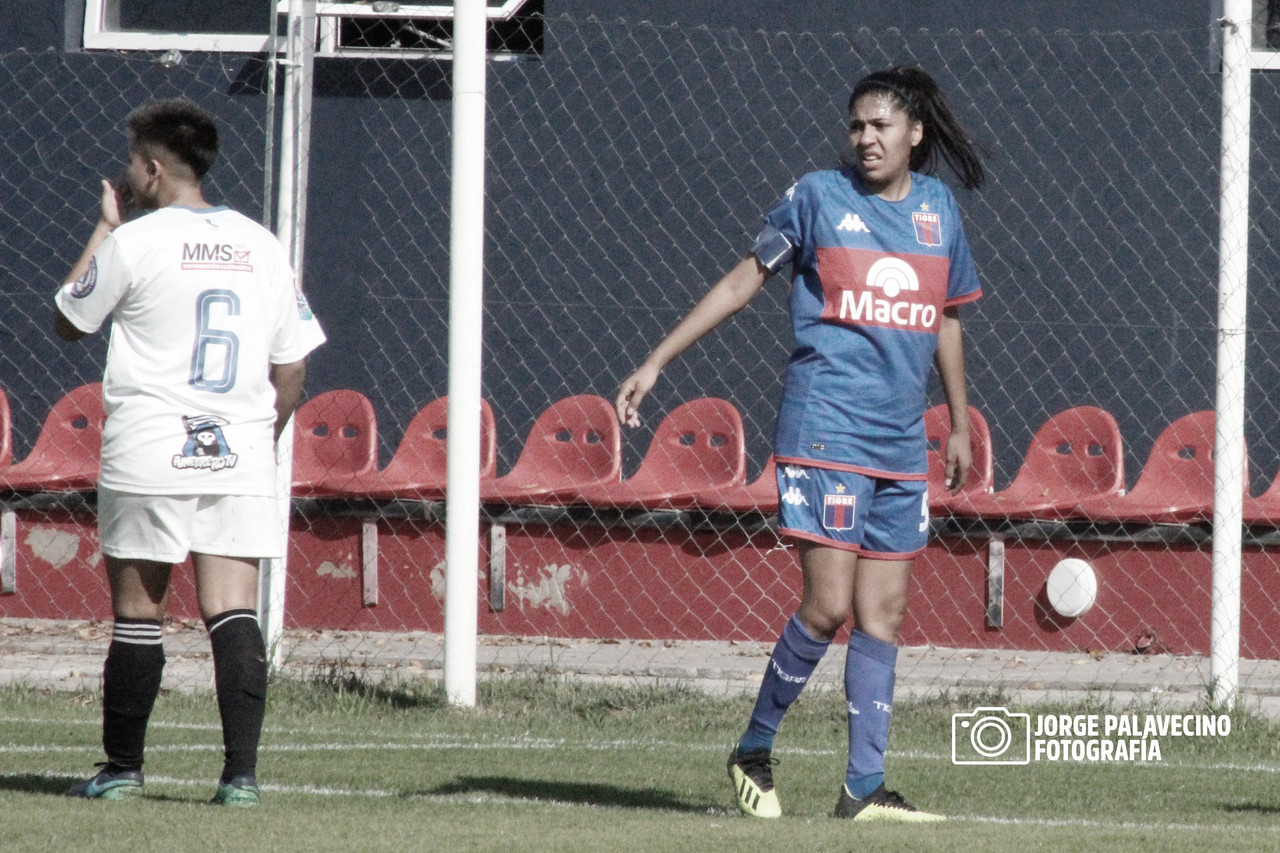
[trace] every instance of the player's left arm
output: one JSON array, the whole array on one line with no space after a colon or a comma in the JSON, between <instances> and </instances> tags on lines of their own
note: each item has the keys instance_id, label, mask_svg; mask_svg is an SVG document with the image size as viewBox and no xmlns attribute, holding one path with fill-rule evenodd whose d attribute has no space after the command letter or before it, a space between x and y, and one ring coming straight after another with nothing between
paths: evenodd
<instances>
[{"instance_id":1,"label":"player's left arm","mask_svg":"<svg viewBox=\"0 0 1280 853\"><path fill-rule=\"evenodd\" d=\"M270 364L269 379L276 391L276 419L274 431L275 439L278 441L300 400L304 386L306 371L306 358L294 362L282 364Z\"/></svg>"},{"instance_id":2,"label":"player's left arm","mask_svg":"<svg viewBox=\"0 0 1280 853\"><path fill-rule=\"evenodd\" d=\"M972 461L962 328L957 305L944 308L940 322L938 346L935 355L935 365L939 374L952 425L945 451L945 483L952 494L958 493L967 480Z\"/></svg>"}]
</instances>

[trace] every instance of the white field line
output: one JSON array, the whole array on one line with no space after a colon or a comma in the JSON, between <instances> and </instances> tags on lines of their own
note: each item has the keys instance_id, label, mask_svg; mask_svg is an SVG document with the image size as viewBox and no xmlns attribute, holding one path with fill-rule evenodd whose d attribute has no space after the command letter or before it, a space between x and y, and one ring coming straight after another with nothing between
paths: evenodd
<instances>
[{"instance_id":1,"label":"white field line","mask_svg":"<svg viewBox=\"0 0 1280 853\"><path fill-rule=\"evenodd\" d=\"M264 743L261 751L285 753L307 751L535 750L550 751L567 748L598 751L671 749L686 752L723 753L725 745L693 744L656 740L624 740L590 741L525 737L477 741L437 736L426 736L415 740L278 744ZM276 784L262 784L264 792L286 795L380 799L398 798L475 804L516 802L561 808L596 808L594 804L550 799L526 799L487 794L445 794L407 793L403 790ZM1234 824L1189 823L1176 825L1117 820L1046 818L1016 818L974 815L952 815L950 821L1000 825L1057 828L1110 828L1139 831L1218 832L1239 827ZM1153 767L1234 772L1280 773L1279 765L1175 762L1148 765ZM21 745L0 745L0 753L52 755L85 752L83 746ZM220 752L221 744L201 745L150 745L148 752ZM209 780L150 775L147 780L153 784L186 787L209 787ZM937 762L950 760L946 754L904 750L892 752L896 759ZM159 727L217 731L216 724L155 724ZM826 756L839 754L834 750L796 749L788 749L787 754ZM67 773L45 770L32 773L45 778L64 778ZM7 718L0 722L35 723L47 721ZM731 809L709 811L711 814L731 814ZM87 725L99 725L99 721L82 721ZM1280 832L1280 824L1269 831Z\"/></svg>"},{"instance_id":2,"label":"white field line","mask_svg":"<svg viewBox=\"0 0 1280 853\"><path fill-rule=\"evenodd\" d=\"M260 752L284 753L312 751L331 752L354 751L417 751L440 750L465 751L553 751L564 749L602 752L624 750L665 750L719 754L729 749L724 746L652 740L627 740L591 741L521 737L511 739L475 740L426 736L421 739L374 741L343 741L296 743L273 743L269 738L262 743ZM1135 766L1242 772L1280 773L1280 765L1258 764L1195 763L1180 762L1131 762ZM38 754L83 751L85 746L0 743L0 754ZM948 754L894 749L890 755L899 760L942 762L951 760ZM204 745L176 744L148 744L147 752L187 752L221 749L220 745L211 743ZM794 756L835 756L844 754L836 750L788 748L784 754ZM1095 764L1099 762L1077 762L1061 761L1053 764Z\"/></svg>"},{"instance_id":3,"label":"white field line","mask_svg":"<svg viewBox=\"0 0 1280 853\"><path fill-rule=\"evenodd\" d=\"M466 794L460 793L438 794L374 788L340 788L323 786L273 784L260 784L261 790L271 794L370 799L398 799L445 803L490 804L509 804L513 803L559 808L599 808L598 804L543 798L520 798L480 793ZM1146 823L1137 821L1057 818L1016 818L975 815L949 815L948 822L974 823L1020 827L1113 829L1138 831L1175 832L1221 832L1239 829L1239 825L1232 823ZM211 780L148 775L148 782L155 785L191 788L212 788ZM728 808L709 808L703 814L717 816L736 814L736 810ZM43 778L64 778L67 774L50 771L38 771L31 774ZM1280 825L1256 828L1275 834L1280 833Z\"/></svg>"},{"instance_id":4,"label":"white field line","mask_svg":"<svg viewBox=\"0 0 1280 853\"><path fill-rule=\"evenodd\" d=\"M305 749L333 751L386 749L396 751L420 749L491 750L551 750L569 747L590 751L608 751L616 749L671 749L695 752L728 752L733 744L690 744L659 740L620 739L607 741L587 741L564 738L539 738L528 736L500 739L459 739L456 735L406 734L399 739L376 742L348 742L340 739L350 731L342 728L282 727L268 725L263 728L264 741L261 749L285 752ZM1128 762L1135 766L1271 773L1280 773L1280 764L1256 763L1252 764L1205 763L1176 760L1156 762ZM220 732L220 724L180 723L154 720L148 725L151 730L163 729ZM891 754L898 759L928 761L950 761L950 754L891 749ZM827 756L844 754L838 750L788 747L779 754L798 756ZM272 738L283 736L332 738L328 743L308 743L297 746L271 743ZM0 717L0 724L29 725L47 724L50 720L19 717ZM39 752L43 747L0 742L0 752ZM100 727L101 719L86 718L57 721L61 725ZM192 748L180 746L166 747L157 745L154 749L180 751ZM1064 760L1053 764L1098 764L1098 762Z\"/></svg>"},{"instance_id":5,"label":"white field line","mask_svg":"<svg viewBox=\"0 0 1280 853\"><path fill-rule=\"evenodd\" d=\"M55 722L60 725L79 726L101 726L101 718L91 719L76 719L52 721L46 718L42 719L15 717L0 717L0 724L28 725ZM204 724L172 723L156 720L149 722L149 728L163 728L220 731L220 726L216 724Z\"/></svg>"},{"instance_id":6,"label":"white field line","mask_svg":"<svg viewBox=\"0 0 1280 853\"><path fill-rule=\"evenodd\" d=\"M725 753L725 747L657 741L634 741L622 740L593 742L521 738L504 741L483 741L432 739L402 742L392 741L309 743L286 744L265 742L260 747L260 753L341 752L371 751L400 752L433 751L553 751L567 748L587 751L646 750L670 750L685 753ZM1280 765L1220 763L1176 762L1133 762L1129 765L1153 769L1280 774ZM0 744L0 754L52 755L82 753L91 747L79 746ZM207 744L148 744L148 754L174 753L222 752L221 744L211 742ZM948 754L901 750L890 752L895 760L945 762L951 760ZM830 756L844 755L836 750L786 749L787 755ZM1095 764L1099 762L1077 762L1063 761L1052 764Z\"/></svg>"},{"instance_id":7,"label":"white field line","mask_svg":"<svg viewBox=\"0 0 1280 853\"><path fill-rule=\"evenodd\" d=\"M551 751L566 749L592 751L639 750L672 750L689 753L726 753L732 744L686 743L649 739L588 740L523 736L491 739L463 739L456 736L431 735L379 741L346 741L335 739L319 742L282 743L273 741L277 736L320 735L331 737L346 733L337 730L295 729L266 727L260 751L278 753L313 751L333 752L350 751L415 751L438 750L471 751ZM1280 764L1256 763L1191 762L1178 760L1167 762L1131 762L1135 766L1165 769L1211 770L1217 772L1280 773ZM86 747L43 744L0 743L0 754L55 754L83 752ZM221 745L212 742L208 744L150 744L147 752L195 752L221 750ZM890 750L895 760L945 762L951 759L950 754L910 750ZM185 724L154 721L150 728L220 732L220 726L213 724ZM782 754L796 756L833 756L844 754L839 750L789 747ZM0 723L27 725L46 724L48 719L0 718ZM99 720L71 720L65 724L100 726ZM1064 762L1054 764L1097 764L1097 762Z\"/></svg>"},{"instance_id":8,"label":"white field line","mask_svg":"<svg viewBox=\"0 0 1280 853\"><path fill-rule=\"evenodd\" d=\"M1105 821L1090 819L1030 818L1009 818L968 815L948 816L948 822L954 821L1016 826L1032 826L1050 828L1088 828L1157 831L1163 835L1179 832L1209 832L1240 831L1239 823L1192 823L1188 824L1148 823L1121 820ZM1280 826L1274 825L1251 827L1273 833L1280 833Z\"/></svg>"}]
</instances>

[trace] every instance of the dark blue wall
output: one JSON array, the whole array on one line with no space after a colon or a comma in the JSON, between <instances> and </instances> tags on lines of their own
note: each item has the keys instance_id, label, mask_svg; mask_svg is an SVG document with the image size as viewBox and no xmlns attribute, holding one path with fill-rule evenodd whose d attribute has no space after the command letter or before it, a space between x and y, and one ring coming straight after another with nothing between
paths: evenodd
<instances>
[{"instance_id":1,"label":"dark blue wall","mask_svg":"<svg viewBox=\"0 0 1280 853\"><path fill-rule=\"evenodd\" d=\"M65 12L62 0L3 0L0 5L0 53L21 49L32 51L62 50L65 42Z\"/></svg>"}]
</instances>

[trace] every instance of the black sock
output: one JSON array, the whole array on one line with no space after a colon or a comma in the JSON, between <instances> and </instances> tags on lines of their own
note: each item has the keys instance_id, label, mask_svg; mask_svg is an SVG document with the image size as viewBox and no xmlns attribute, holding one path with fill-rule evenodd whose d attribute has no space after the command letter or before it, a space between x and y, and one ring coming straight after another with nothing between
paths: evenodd
<instances>
[{"instance_id":1,"label":"black sock","mask_svg":"<svg viewBox=\"0 0 1280 853\"><path fill-rule=\"evenodd\" d=\"M117 618L114 624L112 638L104 667L103 747L109 762L108 769L142 769L147 723L160 688L165 659L160 620Z\"/></svg>"},{"instance_id":2,"label":"black sock","mask_svg":"<svg viewBox=\"0 0 1280 853\"><path fill-rule=\"evenodd\" d=\"M225 755L221 782L225 783L235 776L255 773L258 748L265 711L267 669L265 645L255 611L246 609L227 611L207 620L215 667L215 683L222 724Z\"/></svg>"}]
</instances>

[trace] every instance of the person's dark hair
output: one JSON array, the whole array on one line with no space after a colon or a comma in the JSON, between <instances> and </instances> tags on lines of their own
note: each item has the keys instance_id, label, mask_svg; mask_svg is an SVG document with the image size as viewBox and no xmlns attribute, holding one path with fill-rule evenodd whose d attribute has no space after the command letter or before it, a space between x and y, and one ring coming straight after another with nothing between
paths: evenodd
<instances>
[{"instance_id":1,"label":"person's dark hair","mask_svg":"<svg viewBox=\"0 0 1280 853\"><path fill-rule=\"evenodd\" d=\"M866 93L882 92L891 95L912 120L921 121L923 128L922 141L913 149L909 165L912 170L934 174L939 153L967 189L976 189L985 181L985 172L981 160L983 148L964 128L956 118L937 83L927 72L916 66L897 66L869 74L856 84L849 98L847 113L852 113L855 102Z\"/></svg>"},{"instance_id":2,"label":"person's dark hair","mask_svg":"<svg viewBox=\"0 0 1280 853\"><path fill-rule=\"evenodd\" d=\"M131 112L126 120L132 138L131 144L134 149L144 152L154 148L163 148L192 170L197 179L202 179L216 160L219 148L218 133L213 118L196 104L186 99L167 99L149 103Z\"/></svg>"}]
</instances>

